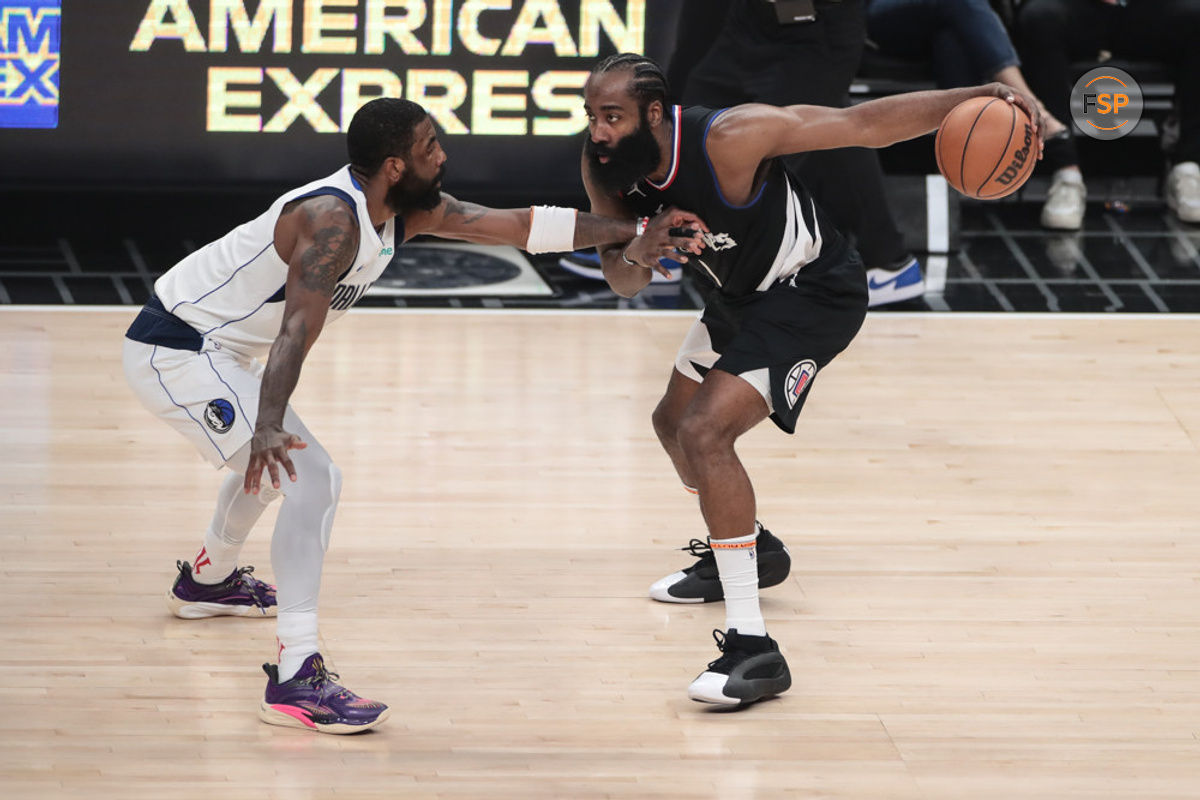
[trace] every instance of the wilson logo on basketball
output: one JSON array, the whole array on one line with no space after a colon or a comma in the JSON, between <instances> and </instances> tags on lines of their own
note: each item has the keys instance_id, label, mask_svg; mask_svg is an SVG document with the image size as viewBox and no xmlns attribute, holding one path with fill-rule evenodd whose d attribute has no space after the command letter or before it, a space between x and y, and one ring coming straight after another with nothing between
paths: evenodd
<instances>
[{"instance_id":1,"label":"wilson logo on basketball","mask_svg":"<svg viewBox=\"0 0 1200 800\"><path fill-rule=\"evenodd\" d=\"M1029 124L1025 124L1023 146L1012 153L1012 161L995 180L999 183L1007 186L1020 175L1029 157L1031 151L1033 138L1032 128Z\"/></svg>"},{"instance_id":2,"label":"wilson logo on basketball","mask_svg":"<svg viewBox=\"0 0 1200 800\"><path fill-rule=\"evenodd\" d=\"M961 102L948 113L939 127L935 143L935 153L939 170L951 186L968 197L985 200L1004 197L1018 190L1033 172L1039 145L1032 121L1018 104L997 96L979 96Z\"/></svg>"}]
</instances>

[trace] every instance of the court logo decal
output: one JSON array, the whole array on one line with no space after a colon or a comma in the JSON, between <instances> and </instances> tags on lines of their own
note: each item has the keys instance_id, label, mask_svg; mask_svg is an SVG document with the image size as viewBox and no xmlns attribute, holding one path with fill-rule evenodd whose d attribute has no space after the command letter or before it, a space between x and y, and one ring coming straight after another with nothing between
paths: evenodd
<instances>
[{"instance_id":1,"label":"court logo decal","mask_svg":"<svg viewBox=\"0 0 1200 800\"><path fill-rule=\"evenodd\" d=\"M59 0L0 0L0 128L56 128L58 124L61 9Z\"/></svg>"},{"instance_id":2,"label":"court logo decal","mask_svg":"<svg viewBox=\"0 0 1200 800\"><path fill-rule=\"evenodd\" d=\"M806 359L794 365L789 372L785 381L785 393L789 407L793 408L806 389L817 372L817 366L814 361Z\"/></svg>"},{"instance_id":3,"label":"court logo decal","mask_svg":"<svg viewBox=\"0 0 1200 800\"><path fill-rule=\"evenodd\" d=\"M230 430L235 419L235 414L232 404L224 399L216 399L209 402L204 413L205 424L216 433L222 434Z\"/></svg>"}]
</instances>

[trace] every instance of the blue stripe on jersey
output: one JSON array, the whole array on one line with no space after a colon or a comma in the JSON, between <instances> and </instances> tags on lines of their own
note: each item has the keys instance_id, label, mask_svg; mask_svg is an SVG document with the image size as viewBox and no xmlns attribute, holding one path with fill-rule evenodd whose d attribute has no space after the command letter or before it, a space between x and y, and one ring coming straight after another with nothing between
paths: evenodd
<instances>
[{"instance_id":1,"label":"blue stripe on jersey","mask_svg":"<svg viewBox=\"0 0 1200 800\"><path fill-rule=\"evenodd\" d=\"M213 332L234 323L243 321L254 315L266 305L271 300L268 298L248 314L240 318L231 319L220 325L202 332L202 336L207 336Z\"/></svg>"},{"instance_id":2,"label":"blue stripe on jersey","mask_svg":"<svg viewBox=\"0 0 1200 800\"><path fill-rule=\"evenodd\" d=\"M348 204L356 219L358 215L357 204L352 196L346 192L336 187L320 187L309 192L291 199L288 203L317 196L330 195L342 200Z\"/></svg>"},{"instance_id":3,"label":"blue stripe on jersey","mask_svg":"<svg viewBox=\"0 0 1200 800\"><path fill-rule=\"evenodd\" d=\"M754 198L744 205L735 205L728 201L721 190L720 185L707 150L707 137L712 124L726 109L722 109L711 116L706 125L701 144L714 186L722 203L729 208L737 210L750 208L758 202L769 183L765 180Z\"/></svg>"},{"instance_id":4,"label":"blue stripe on jersey","mask_svg":"<svg viewBox=\"0 0 1200 800\"><path fill-rule=\"evenodd\" d=\"M352 196L342 190L335 187L319 187L319 188L293 199L299 199L323 195L330 195L335 196L343 200L349 204L357 219L358 216L358 209L355 201ZM347 167L352 184L361 191L363 191L362 187L353 174L349 167ZM376 237L380 244L384 243L381 237L372 224L369 228L376 233Z\"/></svg>"},{"instance_id":5,"label":"blue stripe on jersey","mask_svg":"<svg viewBox=\"0 0 1200 800\"><path fill-rule=\"evenodd\" d=\"M197 304L202 300L226 285L243 269L251 264L269 248L273 245L273 241L267 243L262 250L248 261L240 266L223 282L193 301L181 301L175 304L170 310L172 313L182 305L187 304Z\"/></svg>"},{"instance_id":6,"label":"blue stripe on jersey","mask_svg":"<svg viewBox=\"0 0 1200 800\"><path fill-rule=\"evenodd\" d=\"M353 186L365 195L365 190L355 176L351 167L347 166L346 168L350 179ZM375 232L380 244L384 243L382 237L376 230ZM370 227L373 232L375 230L372 224Z\"/></svg>"}]
</instances>

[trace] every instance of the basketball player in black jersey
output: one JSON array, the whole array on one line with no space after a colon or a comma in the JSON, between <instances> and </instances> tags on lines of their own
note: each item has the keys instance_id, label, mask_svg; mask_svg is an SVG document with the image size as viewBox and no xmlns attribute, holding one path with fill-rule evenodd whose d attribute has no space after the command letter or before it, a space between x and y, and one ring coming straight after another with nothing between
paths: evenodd
<instances>
[{"instance_id":1,"label":"basketball player in black jersey","mask_svg":"<svg viewBox=\"0 0 1200 800\"><path fill-rule=\"evenodd\" d=\"M830 223L779 157L806 151L855 146L881 147L932 132L955 105L974 96L995 96L1017 104L1036 121L1036 103L1003 84L899 95L845 108L748 104L721 110L668 105L666 83L658 64L638 54L619 54L603 60L592 71L583 91L590 132L582 155L582 172L594 213L648 219L670 207L688 208L706 222L705 248L688 259L695 279L706 289L706 306L680 348L665 394L653 414L654 427L681 480L699 499L710 541L694 540L688 548L700 561L653 584L650 596L664 602L695 603L725 599L727 630L713 632L722 653L688 688L691 699L730 707L783 693L792 683L786 662L766 630L758 602L758 588L782 583L791 568L787 548L757 522L753 487L733 448L737 439L767 417L790 434L817 374L851 342L865 318L868 296L864 267L857 253ZM661 256L685 260L665 246L637 236L629 244L599 247L604 275L616 293L630 297L648 284Z\"/></svg>"}]
</instances>

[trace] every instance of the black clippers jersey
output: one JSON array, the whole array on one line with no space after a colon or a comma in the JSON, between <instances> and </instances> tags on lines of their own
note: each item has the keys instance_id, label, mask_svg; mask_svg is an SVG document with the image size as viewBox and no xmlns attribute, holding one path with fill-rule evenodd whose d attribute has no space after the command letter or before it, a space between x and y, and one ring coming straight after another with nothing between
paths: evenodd
<instances>
[{"instance_id":1,"label":"black clippers jersey","mask_svg":"<svg viewBox=\"0 0 1200 800\"><path fill-rule=\"evenodd\" d=\"M622 201L640 216L652 216L670 205L698 214L710 228L702 254L687 256L694 275L730 300L765 290L796 273L803 266L820 260L822 256L841 257L844 253L844 240L817 208L811 195L777 158L770 161L758 192L745 206L732 205L722 196L706 151L706 137L711 123L722 111L697 106L685 108L674 106L671 110L674 122L672 154L667 176L660 185L643 179L622 194Z\"/></svg>"}]
</instances>

